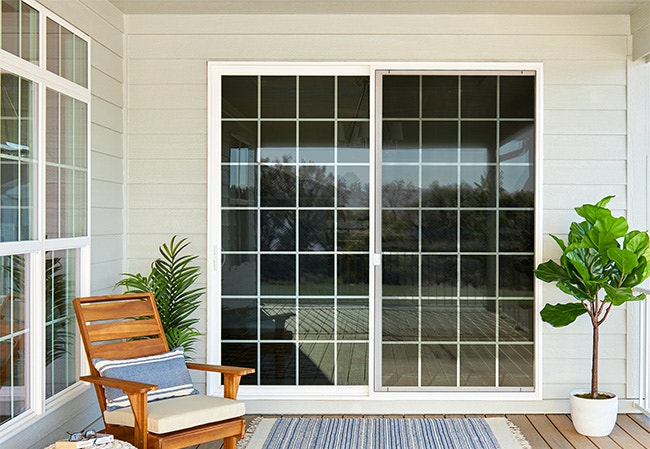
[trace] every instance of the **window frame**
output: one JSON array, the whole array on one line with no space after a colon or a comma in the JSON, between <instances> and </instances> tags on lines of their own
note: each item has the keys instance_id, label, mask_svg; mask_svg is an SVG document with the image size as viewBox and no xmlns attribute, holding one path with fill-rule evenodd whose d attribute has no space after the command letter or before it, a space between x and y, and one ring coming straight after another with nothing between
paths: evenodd
<instances>
[{"instance_id":1,"label":"window frame","mask_svg":"<svg viewBox=\"0 0 650 449\"><path fill-rule=\"evenodd\" d=\"M21 241L0 242L0 256L23 254L30 267L28 283L31 298L44 298L40 300L31 299L26 315L29 320L29 342L26 350L28 365L24 389L28 391L29 401L24 411L0 425L2 432L1 442L24 430L25 426L43 415L59 408L89 388L78 380L78 376L87 369L83 361L83 351L78 335L75 335L74 365L77 379L68 387L46 399L45 334L46 317L44 276L47 253L59 250L73 250L77 253L74 269L76 295L87 295L90 291L90 250L91 158L91 82L90 78L91 60L91 38L71 24L33 0L21 1L38 11L38 63L32 63L0 48L0 69L31 81L34 85L35 104L34 119L35 125L36 167L33 180L35 196L32 208L34 216L35 238ZM85 222L86 230L85 235L79 237L47 239L45 235L46 191L45 173L46 161L46 92L48 88L87 104L85 145L86 143L86 197L83 202L86 211ZM86 43L87 52L86 56L87 86L84 87L47 70L46 26L48 19L66 28Z\"/></svg>"}]
</instances>

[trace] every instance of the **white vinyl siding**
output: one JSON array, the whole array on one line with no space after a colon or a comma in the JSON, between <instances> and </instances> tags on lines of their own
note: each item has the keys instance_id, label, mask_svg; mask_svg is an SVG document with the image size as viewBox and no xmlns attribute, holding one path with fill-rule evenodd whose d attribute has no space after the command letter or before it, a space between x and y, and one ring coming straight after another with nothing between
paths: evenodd
<instances>
[{"instance_id":1,"label":"white vinyl siding","mask_svg":"<svg viewBox=\"0 0 650 449\"><path fill-rule=\"evenodd\" d=\"M129 160L128 213L129 272L146 270L158 246L176 232L192 239L192 250L200 255L205 269L206 241L206 192L207 61L260 61L269 63L306 61L466 62L540 62L543 66L543 135L542 228L544 248L540 256L544 260L557 255L548 232L564 234L577 206L614 193L613 207L620 213L626 213L627 129L626 119L629 16L486 16L290 15L131 15L127 17L129 125ZM557 330L540 323L542 350L543 402L515 402L508 406L520 411L559 411L569 391L588 382L589 346L587 322ZM601 365L602 387L626 397L626 355L622 349L605 352ZM603 329L603 348L623 342L626 334L625 309L616 311ZM461 401L444 406L460 412L503 409L503 404L484 402L473 404ZM543 285L539 305L559 300L561 296L554 287ZM198 197L185 197L176 191L200 192ZM368 410L384 410L391 405L367 405ZM205 323L205 308L200 308L201 322ZM327 410L327 404L317 403L320 410ZM277 407L291 407L285 403L275 402Z\"/></svg>"}]
</instances>

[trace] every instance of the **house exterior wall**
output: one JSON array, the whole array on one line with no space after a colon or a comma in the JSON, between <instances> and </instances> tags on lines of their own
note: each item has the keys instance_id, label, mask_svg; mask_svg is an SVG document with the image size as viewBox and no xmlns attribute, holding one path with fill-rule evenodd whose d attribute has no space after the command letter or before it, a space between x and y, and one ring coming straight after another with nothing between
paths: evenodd
<instances>
[{"instance_id":1,"label":"house exterior wall","mask_svg":"<svg viewBox=\"0 0 650 449\"><path fill-rule=\"evenodd\" d=\"M540 261L560 255L548 233L563 236L574 217L573 207L612 194L617 196L610 205L621 215L627 212L627 82L630 47L630 20L628 16L445 16L245 15L131 15L126 17L128 113L127 245L128 249L127 271L146 272L158 246L176 233L188 237L205 270L207 219L207 61L455 62L539 62L543 64L543 165L542 193L544 246ZM542 392L544 401L506 404L490 400L480 404L458 401L458 411L568 411L567 393L588 383L590 362L590 328L585 319L574 325L559 330L543 324ZM627 399L629 385L626 352L626 311L622 308L613 311L601 333L601 387ZM552 285L542 285L539 307L566 299ZM264 411L273 408L253 403L251 411ZM199 312L205 333L205 306ZM201 358L206 348L198 349Z\"/></svg>"},{"instance_id":2,"label":"house exterior wall","mask_svg":"<svg viewBox=\"0 0 650 449\"><path fill-rule=\"evenodd\" d=\"M90 47L91 133L91 266L90 293L95 294L110 293L123 268L124 208L123 194L124 180L124 146L123 142L124 116L123 68L124 52L123 38L124 26L123 14L107 2L92 0L39 0L42 5L91 37ZM65 436L66 431L77 431L86 427L99 417L99 410L93 388L74 389L71 395L82 392L70 402L70 395L65 395L50 407L44 416L36 421L25 424L25 429L2 443L2 447L40 449Z\"/></svg>"}]
</instances>

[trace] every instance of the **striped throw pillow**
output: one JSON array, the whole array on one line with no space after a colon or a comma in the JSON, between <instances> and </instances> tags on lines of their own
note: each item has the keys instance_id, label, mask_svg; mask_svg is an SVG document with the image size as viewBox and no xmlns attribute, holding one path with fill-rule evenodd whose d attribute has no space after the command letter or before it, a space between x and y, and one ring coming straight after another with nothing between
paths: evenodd
<instances>
[{"instance_id":1,"label":"striped throw pillow","mask_svg":"<svg viewBox=\"0 0 650 449\"><path fill-rule=\"evenodd\" d=\"M159 385L157 390L148 392L148 402L172 397L185 396L199 393L194 387L184 357L183 348L178 347L169 352L150 356L118 360L98 359L93 359L93 363L101 376ZM110 411L130 405L127 395L120 389L104 387L105 391L107 409Z\"/></svg>"}]
</instances>

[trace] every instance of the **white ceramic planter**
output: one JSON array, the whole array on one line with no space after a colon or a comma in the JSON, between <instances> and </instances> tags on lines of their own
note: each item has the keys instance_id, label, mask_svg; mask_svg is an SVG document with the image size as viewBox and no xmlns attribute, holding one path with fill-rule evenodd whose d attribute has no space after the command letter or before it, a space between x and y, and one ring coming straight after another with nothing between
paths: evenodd
<instances>
[{"instance_id":1,"label":"white ceramic planter","mask_svg":"<svg viewBox=\"0 0 650 449\"><path fill-rule=\"evenodd\" d=\"M576 394L582 394L588 392L579 390L571 392L570 401L571 417L576 431L582 435L594 437L601 437L609 435L613 429L616 423L618 408L618 398L612 394L613 397L604 399L587 399L576 396Z\"/></svg>"}]
</instances>

